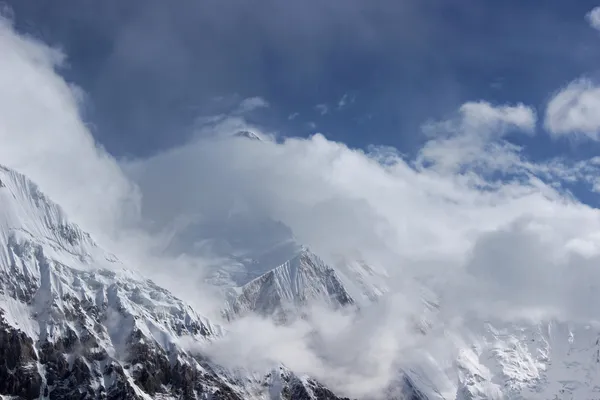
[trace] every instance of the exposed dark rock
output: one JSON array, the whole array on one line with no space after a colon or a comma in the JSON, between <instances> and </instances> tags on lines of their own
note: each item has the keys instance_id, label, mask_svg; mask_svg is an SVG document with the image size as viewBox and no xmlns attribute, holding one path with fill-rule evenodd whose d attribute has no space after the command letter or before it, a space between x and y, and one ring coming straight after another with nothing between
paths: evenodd
<instances>
[{"instance_id":1,"label":"exposed dark rock","mask_svg":"<svg viewBox=\"0 0 600 400\"><path fill-rule=\"evenodd\" d=\"M287 378L288 385L283 389L282 397L287 400L312 400L314 396L318 400L349 400L351 399L338 397L332 392L315 381L310 380L305 384L299 379L295 377Z\"/></svg>"},{"instance_id":2,"label":"exposed dark rock","mask_svg":"<svg viewBox=\"0 0 600 400\"><path fill-rule=\"evenodd\" d=\"M4 320L2 311L0 308L0 394L19 396L26 399L39 397L42 383L42 379L37 370L37 358L33 342L25 333L15 330L7 325Z\"/></svg>"}]
</instances>

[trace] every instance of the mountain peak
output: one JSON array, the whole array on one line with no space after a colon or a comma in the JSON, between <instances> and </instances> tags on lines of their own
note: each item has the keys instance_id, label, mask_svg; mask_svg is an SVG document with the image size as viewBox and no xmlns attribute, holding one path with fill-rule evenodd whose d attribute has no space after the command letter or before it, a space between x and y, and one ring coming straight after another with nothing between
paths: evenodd
<instances>
[{"instance_id":1,"label":"mountain peak","mask_svg":"<svg viewBox=\"0 0 600 400\"><path fill-rule=\"evenodd\" d=\"M234 137L241 137L253 140L263 141L263 139L257 134L251 131L245 130L240 130L234 134Z\"/></svg>"},{"instance_id":2,"label":"mountain peak","mask_svg":"<svg viewBox=\"0 0 600 400\"><path fill-rule=\"evenodd\" d=\"M59 246L82 258L87 258L91 252L97 252L97 246L89 234L83 231L78 225L71 222L62 208L47 197L36 184L23 175L11 169L0 165L0 202L2 206L0 210L0 244L7 241L9 236L30 236L53 243L54 247Z\"/></svg>"},{"instance_id":3,"label":"mountain peak","mask_svg":"<svg viewBox=\"0 0 600 400\"><path fill-rule=\"evenodd\" d=\"M223 314L228 319L233 319L251 312L271 317L280 322L285 322L291 317L302 312L302 308L312 303L320 303L335 308L343 307L354 303L354 299L348 293L334 269L323 262L320 258L305 247L293 258L253 280L237 290L237 296L231 300Z\"/></svg>"}]
</instances>

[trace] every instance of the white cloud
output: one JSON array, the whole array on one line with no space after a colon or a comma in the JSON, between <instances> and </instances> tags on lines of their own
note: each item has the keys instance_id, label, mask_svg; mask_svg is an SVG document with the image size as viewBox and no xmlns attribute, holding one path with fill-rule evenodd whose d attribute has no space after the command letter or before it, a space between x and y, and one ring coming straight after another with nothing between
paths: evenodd
<instances>
[{"instance_id":1,"label":"white cloud","mask_svg":"<svg viewBox=\"0 0 600 400\"><path fill-rule=\"evenodd\" d=\"M345 107L348 101L348 94L344 94L340 99L338 102L338 109L341 109Z\"/></svg>"},{"instance_id":2,"label":"white cloud","mask_svg":"<svg viewBox=\"0 0 600 400\"><path fill-rule=\"evenodd\" d=\"M61 66L64 58L63 54L31 38L17 35L10 22L0 17L0 132L0 163L16 169L26 174L41 185L42 189L62 205L86 228L95 232L112 231L125 222L136 219L138 196L136 189L121 172L117 162L105 151L95 143L85 123L81 120L79 112L80 90L66 83L55 71Z\"/></svg>"},{"instance_id":3,"label":"white cloud","mask_svg":"<svg viewBox=\"0 0 600 400\"><path fill-rule=\"evenodd\" d=\"M536 115L533 109L522 104L518 104L514 106L503 105L499 106L494 106L487 102L481 101L466 103L460 107L459 111L462 116L463 129L475 130L482 130L481 134L491 133L502 134L507 130L514 129L530 133L534 132L536 121Z\"/></svg>"},{"instance_id":4,"label":"white cloud","mask_svg":"<svg viewBox=\"0 0 600 400\"><path fill-rule=\"evenodd\" d=\"M329 112L329 108L327 104L318 104L315 106L315 110L321 114L319 115L325 115Z\"/></svg>"},{"instance_id":5,"label":"white cloud","mask_svg":"<svg viewBox=\"0 0 600 400\"><path fill-rule=\"evenodd\" d=\"M116 160L95 142L80 114L81 89L68 84L57 72L57 68L63 67L64 55L57 50L29 37L18 35L10 22L0 17L0 134L0 163L27 175L52 199L62 206L72 219L93 235L94 239L118 254L132 268L143 267L146 274L152 277L170 275L162 268L167 264L176 269L197 271L196 278L200 276L204 259L190 260L182 257L166 260L158 253L169 232L155 231L149 234L142 229L152 221L140 221L141 194L136 184L127 177ZM188 281L176 284L198 287L198 283L192 276ZM202 296L186 296L188 300L201 298L208 303L202 293L192 292Z\"/></svg>"},{"instance_id":6,"label":"white cloud","mask_svg":"<svg viewBox=\"0 0 600 400\"><path fill-rule=\"evenodd\" d=\"M247 98L241 101L236 111L236 113L240 114L244 114L261 108L269 108L269 103L261 97L250 97L252 98Z\"/></svg>"},{"instance_id":7,"label":"white cloud","mask_svg":"<svg viewBox=\"0 0 600 400\"><path fill-rule=\"evenodd\" d=\"M600 88L588 79L580 79L571 83L555 95L549 102L547 106L545 118L545 126L549 133L555 137L570 135L584 135L593 140L600 140Z\"/></svg>"},{"instance_id":8,"label":"white cloud","mask_svg":"<svg viewBox=\"0 0 600 400\"><path fill-rule=\"evenodd\" d=\"M535 111L531 108L521 104L513 106L502 105L494 106L484 101L464 103L455 116L446 121L425 124L425 133L432 138L419 152L418 163L422 165L432 163L439 169L454 172L465 165L472 165L476 163L483 167L498 168L501 164L505 167L515 163L517 148L505 142L499 140L508 133L514 131L529 134L534 134L537 119ZM490 153L496 154L491 158Z\"/></svg>"},{"instance_id":9,"label":"white cloud","mask_svg":"<svg viewBox=\"0 0 600 400\"><path fill-rule=\"evenodd\" d=\"M563 164L531 164L516 148L503 141L503 137L514 130L531 134L535 128L535 113L524 105L495 107L486 103L466 103L454 118L428 127L431 139L423 151L439 148L438 159L451 149L467 157L456 161L462 166L458 171L452 163L414 168L394 151L376 149L367 154L317 135L307 139L288 139L278 143L201 139L137 164L136 180L173 182L176 175L181 181L163 192L174 198L159 198L155 212L165 212L163 204L173 204L178 213L216 213L213 203L226 210L235 199L243 198L251 208L290 225L299 239L328 259L360 249L361 257L376 265L387 265L394 293L405 294L403 300L389 305L393 321L386 319L384 310L377 308L365 311L371 331L354 330L354 336L343 329L344 321L328 343L328 327L314 321L326 344L333 349L336 344L364 349L364 359L347 359L340 356L315 357L315 343L307 347L306 326L291 331L260 325L269 342L280 343L287 351L277 351L291 367L312 374L354 396L388 385L411 346L434 346L420 341L405 325L394 325L420 316L423 309L412 302L420 297L405 290L413 281L427 278L443 299L443 317L452 320L470 312L489 318L593 318L598 302L591 291L579 291L583 284L598 280L593 266L600 252L600 215L597 210L574 201L540 179L580 179L580 166L573 169ZM275 356L261 340L248 337L225 346L255 362L257 353L272 361ZM142 190L150 200L154 197L152 189L141 183ZM375 358L380 363L370 373L364 369ZM498 172L504 178L492 180L486 178L488 172ZM247 332L252 321L243 322L239 331ZM447 356L435 346L435 357ZM212 350L225 357L221 347ZM184 175L189 170L193 185ZM376 330L381 339L372 340Z\"/></svg>"},{"instance_id":10,"label":"white cloud","mask_svg":"<svg viewBox=\"0 0 600 400\"><path fill-rule=\"evenodd\" d=\"M267 364L279 356L293 369L313 375L350 396L360 397L373 390L381 390L397 376L398 368L417 356L410 349L419 348L438 357L450 357L455 345L442 335L422 339L411 330L408 321L420 319L424 312L416 282L426 281L443 300L440 323L448 324L471 312L484 318L593 318L598 301L590 291L579 293L578 286L597 279L593 264L600 251L600 212L577 202L540 179L580 179L580 168L559 164L533 164L503 139L510 131L534 132L536 115L528 106L493 106L487 103L467 103L449 120L427 125L430 141L421 152L436 164L417 163L416 168L394 151L374 148L369 154L329 140L318 134L307 139L291 138L278 142L231 140L223 135L202 135L186 145L127 166L142 189L147 216L165 223L185 215L223 215L242 198L250 212L269 216L290 226L297 238L328 260L358 252L361 258L373 265L383 265L389 271L390 299L363 311L365 330L359 329L363 322L342 319L331 332L332 316L314 313L311 324L282 329L252 318L233 326L232 337L208 350L227 365ZM344 352L326 352L338 345L362 349L361 357L344 357ZM249 326L258 326L262 337L248 336ZM320 342L306 332L316 329ZM558 281L566 282L558 291L556 287ZM493 172L503 178L489 179ZM355 329L343 329L350 322ZM154 182L165 182L157 188Z\"/></svg>"},{"instance_id":11,"label":"white cloud","mask_svg":"<svg viewBox=\"0 0 600 400\"><path fill-rule=\"evenodd\" d=\"M340 110L344 108L349 104L351 104L355 102L356 98L356 96L352 94L345 93L340 99L338 102L337 106L338 110Z\"/></svg>"},{"instance_id":12,"label":"white cloud","mask_svg":"<svg viewBox=\"0 0 600 400\"><path fill-rule=\"evenodd\" d=\"M596 7L587 13L585 18L591 27L595 29L600 31L600 7Z\"/></svg>"}]
</instances>

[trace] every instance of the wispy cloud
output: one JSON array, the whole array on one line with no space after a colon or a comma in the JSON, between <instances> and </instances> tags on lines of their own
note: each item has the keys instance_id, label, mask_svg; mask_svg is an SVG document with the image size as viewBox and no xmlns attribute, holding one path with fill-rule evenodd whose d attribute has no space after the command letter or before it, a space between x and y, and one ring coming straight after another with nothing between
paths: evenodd
<instances>
[{"instance_id":1,"label":"wispy cloud","mask_svg":"<svg viewBox=\"0 0 600 400\"><path fill-rule=\"evenodd\" d=\"M557 93L549 102L547 106L545 118L545 127L552 135L556 137L568 135L584 135L593 140L600 140L600 115L598 111L600 108L600 87L587 78L582 78L571 83L566 87Z\"/></svg>"},{"instance_id":2,"label":"wispy cloud","mask_svg":"<svg viewBox=\"0 0 600 400\"><path fill-rule=\"evenodd\" d=\"M318 104L315 106L315 110L321 114L319 115L326 115L329 111L329 106L326 104Z\"/></svg>"},{"instance_id":3,"label":"wispy cloud","mask_svg":"<svg viewBox=\"0 0 600 400\"><path fill-rule=\"evenodd\" d=\"M337 104L337 109L340 110L344 108L348 105L354 103L357 97L353 94L345 93L339 100Z\"/></svg>"},{"instance_id":4,"label":"wispy cloud","mask_svg":"<svg viewBox=\"0 0 600 400\"><path fill-rule=\"evenodd\" d=\"M537 119L535 111L530 107L520 104L512 106L508 105L494 106L489 103L481 101L463 104L453 118L441 122L429 123L424 126L424 132L432 138L422 148L416 162L421 165L430 165L434 168L458 171L465 166L493 162L497 169L499 164L507 166L515 162L515 152L511 150L511 145L500 140L506 133L514 131L529 134L534 132ZM490 157L491 152L496 153L496 157Z\"/></svg>"},{"instance_id":5,"label":"wispy cloud","mask_svg":"<svg viewBox=\"0 0 600 400\"><path fill-rule=\"evenodd\" d=\"M235 113L243 114L262 108L269 108L269 103L261 97L250 97L252 98L247 98L241 101Z\"/></svg>"},{"instance_id":6,"label":"wispy cloud","mask_svg":"<svg viewBox=\"0 0 600 400\"><path fill-rule=\"evenodd\" d=\"M596 7L586 14L586 19L590 26L595 29L600 31L600 7Z\"/></svg>"}]
</instances>

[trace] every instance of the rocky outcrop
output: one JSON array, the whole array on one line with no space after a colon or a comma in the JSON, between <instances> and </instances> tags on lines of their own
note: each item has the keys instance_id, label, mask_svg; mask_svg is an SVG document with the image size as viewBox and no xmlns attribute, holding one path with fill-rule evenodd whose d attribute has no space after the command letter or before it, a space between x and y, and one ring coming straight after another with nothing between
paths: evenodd
<instances>
[{"instance_id":1,"label":"rocky outcrop","mask_svg":"<svg viewBox=\"0 0 600 400\"><path fill-rule=\"evenodd\" d=\"M10 395L25 398L35 398L39 396L42 385L42 378L37 368L37 363L38 359L34 345L33 340L24 333L10 327L3 318L3 312L0 308L0 394Z\"/></svg>"}]
</instances>

